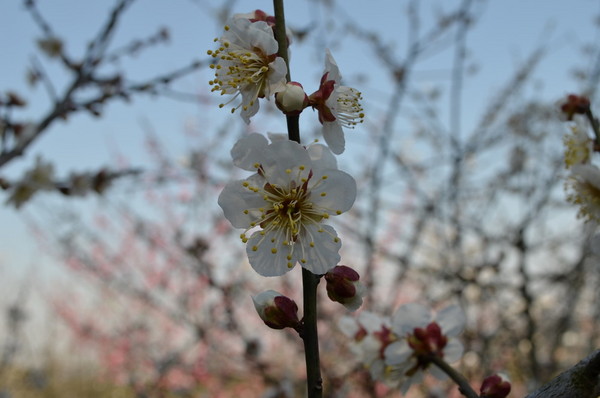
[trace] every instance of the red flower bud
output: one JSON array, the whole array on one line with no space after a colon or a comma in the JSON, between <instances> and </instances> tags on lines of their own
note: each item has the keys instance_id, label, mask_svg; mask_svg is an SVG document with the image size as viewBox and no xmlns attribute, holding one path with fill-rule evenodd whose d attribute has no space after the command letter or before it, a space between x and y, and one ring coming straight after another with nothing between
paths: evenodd
<instances>
[{"instance_id":1,"label":"red flower bud","mask_svg":"<svg viewBox=\"0 0 600 398\"><path fill-rule=\"evenodd\" d=\"M567 115L567 120L572 120L574 114L584 114L588 111L590 107L590 103L589 99L585 97L572 94L568 96L567 101L561 107L561 111Z\"/></svg>"},{"instance_id":2,"label":"red flower bud","mask_svg":"<svg viewBox=\"0 0 600 398\"><path fill-rule=\"evenodd\" d=\"M503 398L507 397L511 390L511 385L509 381L499 375L495 374L487 377L483 382L481 386L480 393L481 398Z\"/></svg>"},{"instance_id":3,"label":"red flower bud","mask_svg":"<svg viewBox=\"0 0 600 398\"><path fill-rule=\"evenodd\" d=\"M360 275L351 268L343 265L335 267L324 276L327 283L326 287L329 298L333 301L338 302L346 306L349 310L354 311L362 305L362 296L364 293L364 287L359 281Z\"/></svg>"},{"instance_id":4,"label":"red flower bud","mask_svg":"<svg viewBox=\"0 0 600 398\"><path fill-rule=\"evenodd\" d=\"M260 317L267 326L274 329L282 329L287 327L296 328L300 325L300 322L297 314L298 308L296 303L287 297L273 290L268 290L257 295L252 298L256 309Z\"/></svg>"}]
</instances>

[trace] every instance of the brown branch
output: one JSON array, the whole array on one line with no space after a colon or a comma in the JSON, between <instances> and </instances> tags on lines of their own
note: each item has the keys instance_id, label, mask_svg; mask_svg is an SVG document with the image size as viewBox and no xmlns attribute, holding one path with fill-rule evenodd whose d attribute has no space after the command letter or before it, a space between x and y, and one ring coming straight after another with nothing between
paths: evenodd
<instances>
[{"instance_id":1,"label":"brown branch","mask_svg":"<svg viewBox=\"0 0 600 398\"><path fill-rule=\"evenodd\" d=\"M526 396L525 398L597 398L600 394L600 350L597 350L574 366L564 372L537 390Z\"/></svg>"}]
</instances>

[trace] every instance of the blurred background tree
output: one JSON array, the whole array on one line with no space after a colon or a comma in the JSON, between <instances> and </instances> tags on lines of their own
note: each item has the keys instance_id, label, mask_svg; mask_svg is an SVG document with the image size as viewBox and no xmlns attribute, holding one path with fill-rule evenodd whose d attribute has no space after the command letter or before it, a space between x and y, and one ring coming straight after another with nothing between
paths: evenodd
<instances>
[{"instance_id":1,"label":"blurred background tree","mask_svg":"<svg viewBox=\"0 0 600 398\"><path fill-rule=\"evenodd\" d=\"M417 1L389 2L372 9L392 13L399 23L383 27L378 19L348 12L344 1L310 1L310 20L299 20L287 13L297 49L292 55L292 69L318 80L324 47L332 48L348 85L362 89L367 121L347 135L347 150L339 163L358 180L360 195L350 217L337 224L344 241L342 261L358 270L369 289L363 309L389 315L401 302L424 301L435 306L457 300L468 313L468 327L462 338L467 348L460 367L474 385L491 372L503 370L512 378L514 396L522 396L598 348L598 256L590 253L594 226L575 219L576 209L564 202L562 137L567 128L557 106L568 91L587 94L594 107L600 70L600 49L591 36L582 41L554 36L546 30L535 46L517 60L513 70L494 70L493 82L478 89L488 61L472 51L469 43L494 39L477 35L490 5L484 1L437 2L429 7ZM22 4L42 33L37 45L45 62L57 62L71 79L59 90L37 56L27 72L31 82L46 87L51 111L21 118L19 111L28 103L23 94L5 90L0 96L1 126L0 168L28 153L49 127L82 113L105 118L107 104L144 95L167 95L194 101L201 118L184 129L186 152L173 155L167 142L174 137L145 124L145 149L151 159L142 170L115 156L113 166L57 178L45 153L18 177L1 179L7 205L25 209L23 216L44 252L63 265L70 283L56 282L42 294L68 332L68 346L91 358L93 372L72 379L93 380L99 394L110 388L126 397L180 396L296 397L302 392L302 356L294 334L269 332L255 315L249 296L270 287L299 300L297 275L265 280L257 278L246 263L244 249L216 206L216 196L234 171L228 165L230 144L247 131L283 130L274 106L248 129L233 115L216 116L218 109L202 84L189 96L172 88L175 81L209 63L208 57L143 80L132 79L118 61L168 40L168 29L113 49L110 42L133 1L117 1L102 28L79 58L66 52L66 44L33 0ZM346 310L332 303L322 306L320 331L326 395L333 397L392 397L400 394L370 380L367 372L353 361L336 321ZM65 366L70 358L36 363L33 374L28 362L18 362L21 330L28 325L22 298L7 301L7 329L0 381L5 395L31 389L33 396L53 396L57 366ZM543 70L561 45L584 50L564 71L558 94L546 94ZM218 31L231 13L250 11L240 1L193 2ZM453 385L428 381L407 394L411 397L459 396ZM38 191L55 191L71 197L93 192L103 195L95 205L75 199L52 201L45 194L27 203ZM300 119L304 143L317 136L318 125L305 116ZM197 37L202 47L209 48L211 38ZM105 190L117 178L123 183Z\"/></svg>"}]
</instances>

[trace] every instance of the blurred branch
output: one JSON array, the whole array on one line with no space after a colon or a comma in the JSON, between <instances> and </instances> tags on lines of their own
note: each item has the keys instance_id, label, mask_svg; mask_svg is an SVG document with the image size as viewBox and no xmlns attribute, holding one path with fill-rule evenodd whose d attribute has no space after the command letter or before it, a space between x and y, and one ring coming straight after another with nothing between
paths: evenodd
<instances>
[{"instance_id":1,"label":"blurred branch","mask_svg":"<svg viewBox=\"0 0 600 398\"><path fill-rule=\"evenodd\" d=\"M597 398L600 394L600 350L598 350L561 374L537 390L528 395L524 398Z\"/></svg>"},{"instance_id":2,"label":"blurred branch","mask_svg":"<svg viewBox=\"0 0 600 398\"><path fill-rule=\"evenodd\" d=\"M113 35L124 13L134 0L119 0L112 9L107 19L80 59L75 60L66 54L64 45L38 8L35 0L24 0L25 7L45 36L37 42L41 51L51 58L59 58L71 76L70 80L65 86L61 95L37 58L33 58L33 65L29 75L32 83L41 80L44 84L52 102L51 109L35 121L13 120L10 110L17 107L26 107L28 103L16 94L9 93L6 98L0 98L0 111L4 108L6 112L0 113L0 169L25 154L32 145L58 120L65 120L74 113L82 111L100 117L106 104L118 98L128 101L134 95L144 93L152 95L163 95L190 100L195 96L173 91L170 86L174 81L190 74L202 67L204 62L193 61L187 66L138 82L129 82L121 72L101 73L99 69L103 63L113 61L123 56L135 53L168 39L168 32L163 28L156 34L145 40L136 40L125 46L110 53L108 51ZM110 179L138 172L131 170L126 172L113 172ZM50 167L52 163L44 163ZM9 185L19 185L15 182Z\"/></svg>"}]
</instances>

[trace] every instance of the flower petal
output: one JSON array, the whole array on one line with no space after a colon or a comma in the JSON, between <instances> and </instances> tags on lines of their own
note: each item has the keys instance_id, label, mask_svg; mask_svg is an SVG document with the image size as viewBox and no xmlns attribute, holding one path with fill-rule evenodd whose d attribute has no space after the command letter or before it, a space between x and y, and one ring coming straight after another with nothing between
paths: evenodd
<instances>
[{"instance_id":1,"label":"flower petal","mask_svg":"<svg viewBox=\"0 0 600 398\"><path fill-rule=\"evenodd\" d=\"M462 332L465 326L466 322L466 318L464 313L461 308L457 305L451 305L441 310L436 314L435 319L438 324L442 330L443 334L449 337L453 337L456 336Z\"/></svg>"},{"instance_id":2,"label":"flower petal","mask_svg":"<svg viewBox=\"0 0 600 398\"><path fill-rule=\"evenodd\" d=\"M379 315L372 312L367 311L363 311L359 316L358 320L359 324L363 327L370 333L380 330L384 327L389 327L390 323L389 318L384 318Z\"/></svg>"},{"instance_id":3,"label":"flower petal","mask_svg":"<svg viewBox=\"0 0 600 398\"><path fill-rule=\"evenodd\" d=\"M402 336L409 332L412 333L415 327L425 327L431 320L431 312L429 308L417 303L409 303L401 306L394 314L392 318L392 330L398 335Z\"/></svg>"},{"instance_id":4,"label":"flower petal","mask_svg":"<svg viewBox=\"0 0 600 398\"><path fill-rule=\"evenodd\" d=\"M368 364L369 370L370 375L373 380L384 380L385 374L385 366L384 362L376 360L377 361L373 361L372 360L370 364Z\"/></svg>"},{"instance_id":5,"label":"flower petal","mask_svg":"<svg viewBox=\"0 0 600 398\"><path fill-rule=\"evenodd\" d=\"M325 66L325 72L328 73L328 80L334 80L338 84L340 83L341 77L338 66L329 49L326 49Z\"/></svg>"},{"instance_id":6,"label":"flower petal","mask_svg":"<svg viewBox=\"0 0 600 398\"><path fill-rule=\"evenodd\" d=\"M268 145L267 139L262 135L255 133L251 133L237 141L231 151L231 157L232 155L234 165L245 170L256 171L255 164L260 164L264 156L264 152Z\"/></svg>"},{"instance_id":7,"label":"flower petal","mask_svg":"<svg viewBox=\"0 0 600 398\"><path fill-rule=\"evenodd\" d=\"M294 244L302 246L299 251L296 247L295 252L301 260L302 267L310 271L316 275L320 275L324 274L337 265L340 260L339 250L341 247L341 242L337 235L336 231L329 225L314 224L306 226L299 240Z\"/></svg>"},{"instance_id":8,"label":"flower petal","mask_svg":"<svg viewBox=\"0 0 600 398\"><path fill-rule=\"evenodd\" d=\"M407 394L406 393L413 384L420 384L423 380L423 372L419 371L417 373L405 380L402 384L401 388L400 388L403 395Z\"/></svg>"},{"instance_id":9,"label":"flower petal","mask_svg":"<svg viewBox=\"0 0 600 398\"><path fill-rule=\"evenodd\" d=\"M444 359L449 363L456 362L463 356L464 348L461 342L457 339L449 339L448 343L444 349Z\"/></svg>"},{"instance_id":10,"label":"flower petal","mask_svg":"<svg viewBox=\"0 0 600 398\"><path fill-rule=\"evenodd\" d=\"M402 364L409 359L413 352L414 351L410 348L405 339L404 339L393 342L386 347L384 352L385 360L386 364L394 366Z\"/></svg>"},{"instance_id":11,"label":"flower petal","mask_svg":"<svg viewBox=\"0 0 600 398\"><path fill-rule=\"evenodd\" d=\"M381 342L376 338L372 335L368 335L363 338L358 345L360 349L360 354L359 356L366 365L372 365L374 361L377 361L380 357Z\"/></svg>"},{"instance_id":12,"label":"flower petal","mask_svg":"<svg viewBox=\"0 0 600 398\"><path fill-rule=\"evenodd\" d=\"M263 276L282 276L294 267L288 267L288 263L295 264L295 260L288 260L287 257L290 253L290 246L284 245L282 234L278 231L269 231L265 233L262 231L255 231L247 242L246 250L250 264L255 271Z\"/></svg>"},{"instance_id":13,"label":"flower petal","mask_svg":"<svg viewBox=\"0 0 600 398\"><path fill-rule=\"evenodd\" d=\"M355 318L347 316L343 316L338 322L338 327L342 332L345 335L350 338L354 338L356 334L360 329L360 325L357 323Z\"/></svg>"},{"instance_id":14,"label":"flower petal","mask_svg":"<svg viewBox=\"0 0 600 398\"><path fill-rule=\"evenodd\" d=\"M327 146L320 144L313 144L308 147L307 150L311 159L313 162L313 170L320 169L337 169L337 161L335 157Z\"/></svg>"},{"instance_id":15,"label":"flower petal","mask_svg":"<svg viewBox=\"0 0 600 398\"><path fill-rule=\"evenodd\" d=\"M289 140L288 135L289 134L271 132L267 132L267 136L271 142L273 142L285 140Z\"/></svg>"},{"instance_id":16,"label":"flower petal","mask_svg":"<svg viewBox=\"0 0 600 398\"><path fill-rule=\"evenodd\" d=\"M235 228L249 228L252 222L257 220L261 214L257 209L264 205L264 199L259 195L247 189L243 184L249 182L254 185L259 178L260 180L260 176L255 175L246 180L239 180L230 182L225 186L218 199L218 204L223 210L225 216ZM243 210L249 210L246 212Z\"/></svg>"},{"instance_id":17,"label":"flower petal","mask_svg":"<svg viewBox=\"0 0 600 398\"><path fill-rule=\"evenodd\" d=\"M253 301L256 310L261 318L264 318L264 310L267 305L272 305L275 297L281 296L283 295L273 290L268 290L251 297Z\"/></svg>"},{"instance_id":18,"label":"flower petal","mask_svg":"<svg viewBox=\"0 0 600 398\"><path fill-rule=\"evenodd\" d=\"M242 90L242 104L246 106L242 108L242 112L241 110L240 115L246 124L250 124L250 118L258 112L259 108L259 100L255 99L255 95L253 94L253 90Z\"/></svg>"},{"instance_id":19,"label":"flower petal","mask_svg":"<svg viewBox=\"0 0 600 398\"><path fill-rule=\"evenodd\" d=\"M323 122L322 130L323 136L326 142L334 154L338 155L344 152L345 146L345 142L344 133L341 126L337 120L336 121L328 122L327 121Z\"/></svg>"},{"instance_id":20,"label":"flower petal","mask_svg":"<svg viewBox=\"0 0 600 398\"><path fill-rule=\"evenodd\" d=\"M572 167L573 174L581 177L588 182L594 186L595 188L600 189L600 169L596 166L587 164L583 165L581 164L577 164Z\"/></svg>"},{"instance_id":21,"label":"flower petal","mask_svg":"<svg viewBox=\"0 0 600 398\"><path fill-rule=\"evenodd\" d=\"M311 161L307 151L299 144L293 141L287 140L273 142L268 148L265 154L265 158L262 163L265 176L269 183L287 187L292 179L296 179L299 166L306 166L302 176L306 178L310 170ZM288 170L293 170L295 173L288 173Z\"/></svg>"},{"instance_id":22,"label":"flower petal","mask_svg":"<svg viewBox=\"0 0 600 398\"><path fill-rule=\"evenodd\" d=\"M276 93L285 89L286 87L287 64L286 64L284 59L278 56L273 62L269 63L268 84L264 88L264 92L262 93L267 98Z\"/></svg>"},{"instance_id":23,"label":"flower petal","mask_svg":"<svg viewBox=\"0 0 600 398\"><path fill-rule=\"evenodd\" d=\"M357 282L355 286L356 288L356 292L354 296L349 301L342 303L346 309L352 312L356 311L357 309L361 307L363 302L363 298L366 292L366 288L361 282Z\"/></svg>"},{"instance_id":24,"label":"flower petal","mask_svg":"<svg viewBox=\"0 0 600 398\"><path fill-rule=\"evenodd\" d=\"M273 30L266 22L260 21L252 23L248 19L240 18L235 18L228 21L229 30L224 33L222 37L222 41L228 41L249 49L256 48L260 49L264 54L269 55L277 53L278 49L278 44L274 37Z\"/></svg>"},{"instance_id":25,"label":"flower petal","mask_svg":"<svg viewBox=\"0 0 600 398\"><path fill-rule=\"evenodd\" d=\"M321 175L315 174L315 180L319 183L311 188L311 196L313 203L320 207L325 209L329 214L336 215L348 211L352 206L356 197L356 181L348 174L338 170L324 170Z\"/></svg>"}]
</instances>

